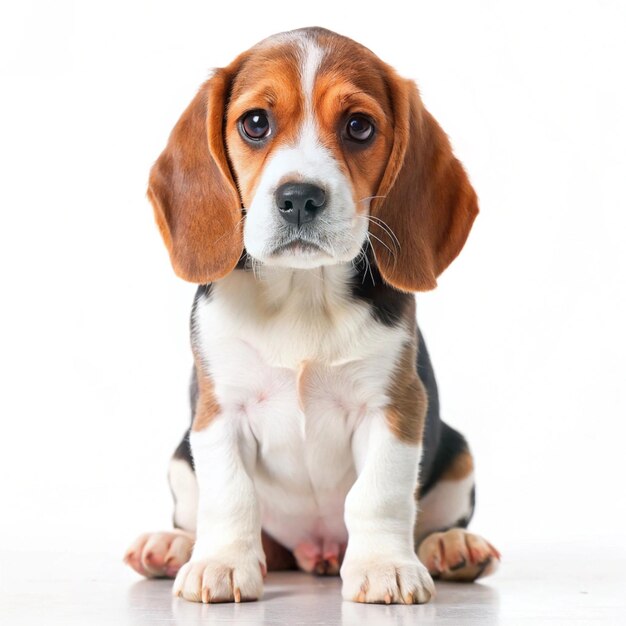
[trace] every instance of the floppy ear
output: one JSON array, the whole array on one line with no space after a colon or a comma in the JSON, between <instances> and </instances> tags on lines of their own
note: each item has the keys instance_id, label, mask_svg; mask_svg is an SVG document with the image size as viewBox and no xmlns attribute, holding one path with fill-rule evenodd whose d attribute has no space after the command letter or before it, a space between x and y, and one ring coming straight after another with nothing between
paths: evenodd
<instances>
[{"instance_id":1,"label":"floppy ear","mask_svg":"<svg viewBox=\"0 0 626 626\"><path fill-rule=\"evenodd\" d=\"M180 118L172 131L165 149L151 169L147 195L153 206L156 221L169 252L173 268L182 279L197 283L212 282L228 274L237 264L243 249L241 220L242 216L241 201L227 161L223 130L226 103L231 82L238 66L237 61L225 69L218 69L211 78L202 85L196 96Z\"/></svg>"},{"instance_id":2,"label":"floppy ear","mask_svg":"<svg viewBox=\"0 0 626 626\"><path fill-rule=\"evenodd\" d=\"M461 164L454 156L447 136L423 105L415 83L397 77L394 72L389 83L394 112L394 140L390 159L377 193L381 197L372 202L371 215L378 218L393 232L394 238L372 219L370 227L374 235L373 247L379 271L387 282L402 291L419 291L433 289L436 285L436 278L452 261L462 249L478 211L476 195Z\"/></svg>"}]
</instances>

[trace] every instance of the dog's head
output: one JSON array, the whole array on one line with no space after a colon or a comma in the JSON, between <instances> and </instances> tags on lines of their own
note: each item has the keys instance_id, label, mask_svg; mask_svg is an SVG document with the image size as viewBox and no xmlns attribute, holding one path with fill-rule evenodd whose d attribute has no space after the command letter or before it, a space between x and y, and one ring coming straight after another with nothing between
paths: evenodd
<instances>
[{"instance_id":1,"label":"dog's head","mask_svg":"<svg viewBox=\"0 0 626 626\"><path fill-rule=\"evenodd\" d=\"M459 161L454 157L446 135L422 104L415 83L403 79L366 48L349 39L316 27L278 34L254 46L205 82L174 128L165 149L151 170L148 194L176 272L186 280L199 283L213 282L235 269L243 250L263 264L305 268L353 261L369 238L379 271L387 282L404 291L433 289L437 277L460 252L478 210L476 196Z\"/></svg>"}]
</instances>

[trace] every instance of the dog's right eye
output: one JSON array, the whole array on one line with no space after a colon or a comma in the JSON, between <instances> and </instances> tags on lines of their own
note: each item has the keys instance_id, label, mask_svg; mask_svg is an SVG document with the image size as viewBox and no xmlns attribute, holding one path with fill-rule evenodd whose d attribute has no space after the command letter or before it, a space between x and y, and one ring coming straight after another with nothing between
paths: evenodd
<instances>
[{"instance_id":1,"label":"dog's right eye","mask_svg":"<svg viewBox=\"0 0 626 626\"><path fill-rule=\"evenodd\" d=\"M267 137L271 132L271 126L266 112L262 110L254 110L246 113L240 120L240 128L247 139L254 141L259 141Z\"/></svg>"}]
</instances>

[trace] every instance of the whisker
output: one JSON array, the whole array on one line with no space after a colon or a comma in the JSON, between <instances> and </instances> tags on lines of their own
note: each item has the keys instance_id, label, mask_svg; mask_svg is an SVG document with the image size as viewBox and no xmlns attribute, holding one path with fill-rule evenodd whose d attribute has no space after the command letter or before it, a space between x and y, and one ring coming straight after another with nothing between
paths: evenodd
<instances>
[{"instance_id":1,"label":"whisker","mask_svg":"<svg viewBox=\"0 0 626 626\"><path fill-rule=\"evenodd\" d=\"M385 198L388 196L384 195L375 195L371 196L365 197L357 201L357 203L366 202L364 201L371 200L377 198Z\"/></svg>"},{"instance_id":2,"label":"whisker","mask_svg":"<svg viewBox=\"0 0 626 626\"><path fill-rule=\"evenodd\" d=\"M368 215L370 216L366 216L371 220L376 220L376 224L382 229L386 231L395 241L398 247L398 248L402 248L399 240L389 225L385 221L380 218L376 216Z\"/></svg>"},{"instance_id":3,"label":"whisker","mask_svg":"<svg viewBox=\"0 0 626 626\"><path fill-rule=\"evenodd\" d=\"M372 282L372 283L375 287L375 281L372 270L371 265L371 264L367 255L365 256L366 266L366 273L364 273L364 276L362 280L362 285L364 281L367 271L369 270L370 275ZM368 244L372 249L373 254L374 252L373 247L369 238L369 233L366 233L366 239Z\"/></svg>"},{"instance_id":4,"label":"whisker","mask_svg":"<svg viewBox=\"0 0 626 626\"><path fill-rule=\"evenodd\" d=\"M213 243L213 245L217 244L222 239L226 236L232 234L238 228L245 218L245 215L242 215L241 219L237 221L237 222L231 230L224 233L216 240Z\"/></svg>"},{"instance_id":5,"label":"whisker","mask_svg":"<svg viewBox=\"0 0 626 626\"><path fill-rule=\"evenodd\" d=\"M262 262L252 256L246 251L246 269L251 269L255 280L262 282L265 280L261 272Z\"/></svg>"},{"instance_id":6,"label":"whisker","mask_svg":"<svg viewBox=\"0 0 626 626\"><path fill-rule=\"evenodd\" d=\"M389 236L391 240L391 244L395 248L394 254L398 252L401 248L400 242L391 229L387 225L378 223L373 220L372 216L358 216L364 219L370 220L372 224L377 225L383 232ZM367 231L392 252L386 244L369 230Z\"/></svg>"},{"instance_id":7,"label":"whisker","mask_svg":"<svg viewBox=\"0 0 626 626\"><path fill-rule=\"evenodd\" d=\"M395 251L390 248L379 238L375 235L369 231L368 235L373 237L378 241L387 249L394 259L394 264L396 259L396 255Z\"/></svg>"}]
</instances>

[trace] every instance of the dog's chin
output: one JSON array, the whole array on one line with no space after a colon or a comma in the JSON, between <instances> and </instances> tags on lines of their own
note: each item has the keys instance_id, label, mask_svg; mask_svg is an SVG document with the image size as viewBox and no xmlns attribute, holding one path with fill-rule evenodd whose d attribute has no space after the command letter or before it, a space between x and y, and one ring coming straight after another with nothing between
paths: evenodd
<instances>
[{"instance_id":1,"label":"dog's chin","mask_svg":"<svg viewBox=\"0 0 626 626\"><path fill-rule=\"evenodd\" d=\"M323 244L298 239L285 243L281 243L264 249L263 254L256 254L248 249L248 255L266 267L278 267L296 269L312 269L320 267L349 263L358 255L360 248L345 250L343 254L338 254L334 251L330 251Z\"/></svg>"},{"instance_id":2,"label":"dog's chin","mask_svg":"<svg viewBox=\"0 0 626 626\"><path fill-rule=\"evenodd\" d=\"M262 262L268 266L284 267L298 269L310 269L322 266L338 264L340 261L320 245L306 241L294 240L294 241L274 247L269 254L264 255Z\"/></svg>"}]
</instances>

